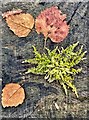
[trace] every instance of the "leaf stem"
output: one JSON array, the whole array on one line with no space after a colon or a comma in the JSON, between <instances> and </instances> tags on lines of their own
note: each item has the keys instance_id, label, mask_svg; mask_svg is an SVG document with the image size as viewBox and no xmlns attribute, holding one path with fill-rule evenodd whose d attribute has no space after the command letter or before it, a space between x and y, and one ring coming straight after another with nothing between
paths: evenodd
<instances>
[{"instance_id":1,"label":"leaf stem","mask_svg":"<svg viewBox=\"0 0 89 120\"><path fill-rule=\"evenodd\" d=\"M44 49L46 46L47 36L44 40Z\"/></svg>"}]
</instances>

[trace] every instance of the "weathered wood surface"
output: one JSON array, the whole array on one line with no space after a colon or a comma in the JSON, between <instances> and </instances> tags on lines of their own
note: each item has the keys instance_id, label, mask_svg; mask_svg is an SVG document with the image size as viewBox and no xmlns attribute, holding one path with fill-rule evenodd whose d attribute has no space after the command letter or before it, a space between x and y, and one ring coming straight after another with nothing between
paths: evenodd
<instances>
[{"instance_id":1,"label":"weathered wood surface","mask_svg":"<svg viewBox=\"0 0 89 120\"><path fill-rule=\"evenodd\" d=\"M3 19L1 24L2 30L1 34L2 36L0 39L2 39L2 79L3 77L2 86L3 88L5 84L12 82L16 82L17 83L25 79L27 81L23 86L25 90L26 94L26 98L23 104L15 108L2 108L2 118L51 118L71 118L75 117L82 118L86 118L88 117L88 113L87 111L89 110L88 106L89 100L89 93L88 86L89 88L88 82L89 84L88 70L89 64L87 61L89 60L89 56L88 55L88 59L83 62L81 62L79 66L83 66L83 71L75 77L75 84L77 88L79 95L79 99L77 99L73 93L69 90L69 92L68 96L65 96L64 92L60 85L58 85L55 83L50 84L45 81L43 77L44 76L36 76L29 74L25 76L24 72L28 67L28 65L22 65L21 63L24 59L33 57L33 52L32 45L35 45L38 49L38 50L42 52L43 50L43 45L44 37L41 35L37 35L34 28L32 31L26 38L19 38L15 35L13 33L7 26L7 25L4 19ZM89 49L88 30L88 26L87 22L88 18L89 18L87 12L88 14L87 7L88 3L63 3L65 2L59 3L40 3L38 6L34 7L34 5L30 3L26 3L15 2L11 3L3 4L1 9L2 13L8 10L12 10L14 8L19 8L26 12L31 13L34 17L35 18L40 12L42 10L47 7L54 5L57 5L62 11L63 12L67 14L67 20L70 26L70 32L67 38L62 42L58 44L54 44L48 40L47 43L47 47L51 49L56 48L54 47L58 45L60 48L61 46L65 47L78 41L82 44L84 45L84 50L87 50L89 55ZM60 109L56 109L55 104L55 103L58 104L59 108ZM1 21L1 16L0 19Z\"/></svg>"}]
</instances>

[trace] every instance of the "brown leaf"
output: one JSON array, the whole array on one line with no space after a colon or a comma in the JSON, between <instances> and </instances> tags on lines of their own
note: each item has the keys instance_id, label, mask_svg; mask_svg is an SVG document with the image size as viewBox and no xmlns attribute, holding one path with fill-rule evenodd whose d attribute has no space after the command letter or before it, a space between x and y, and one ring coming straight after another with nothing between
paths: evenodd
<instances>
[{"instance_id":1,"label":"brown leaf","mask_svg":"<svg viewBox=\"0 0 89 120\"><path fill-rule=\"evenodd\" d=\"M2 105L5 109L5 107L10 107L15 106L15 107L19 105L20 104L22 104L25 98L25 94L24 89L18 84L14 83L10 83L8 84L3 88L2 93L3 91L2 96Z\"/></svg>"},{"instance_id":2,"label":"brown leaf","mask_svg":"<svg viewBox=\"0 0 89 120\"><path fill-rule=\"evenodd\" d=\"M42 33L45 37L45 38L49 37L53 42L60 42L64 40L68 34L69 30L69 26L67 24L65 20L66 19L66 15L65 14L61 14L63 13L59 10L58 9L58 8L53 6L49 8L48 8L40 13L36 19L35 24L36 30L38 34Z\"/></svg>"},{"instance_id":3,"label":"brown leaf","mask_svg":"<svg viewBox=\"0 0 89 120\"><path fill-rule=\"evenodd\" d=\"M5 18L11 15L18 14L22 12L22 10L20 9L16 10L15 10L4 12L2 15L2 17Z\"/></svg>"},{"instance_id":4,"label":"brown leaf","mask_svg":"<svg viewBox=\"0 0 89 120\"><path fill-rule=\"evenodd\" d=\"M16 12L10 11L8 13L7 11L7 15L5 12L3 15L4 19L6 16L6 21L8 25L10 28L14 33L15 34L19 37L25 37L30 33L32 28L33 28L34 24L34 20L33 16L28 13L27 14L23 13L20 13L20 11L14 11Z\"/></svg>"}]
</instances>

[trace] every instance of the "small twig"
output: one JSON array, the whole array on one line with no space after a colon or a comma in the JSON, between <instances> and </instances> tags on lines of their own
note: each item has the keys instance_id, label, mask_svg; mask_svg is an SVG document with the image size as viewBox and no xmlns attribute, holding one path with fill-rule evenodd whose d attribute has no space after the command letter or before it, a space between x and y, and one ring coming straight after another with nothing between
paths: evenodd
<instances>
[{"instance_id":1,"label":"small twig","mask_svg":"<svg viewBox=\"0 0 89 120\"><path fill-rule=\"evenodd\" d=\"M44 40L44 49L46 46L47 36Z\"/></svg>"}]
</instances>

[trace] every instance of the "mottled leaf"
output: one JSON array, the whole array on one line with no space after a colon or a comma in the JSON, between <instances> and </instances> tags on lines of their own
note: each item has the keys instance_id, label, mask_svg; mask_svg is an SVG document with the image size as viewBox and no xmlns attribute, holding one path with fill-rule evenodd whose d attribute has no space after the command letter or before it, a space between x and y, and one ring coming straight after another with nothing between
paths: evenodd
<instances>
[{"instance_id":1,"label":"mottled leaf","mask_svg":"<svg viewBox=\"0 0 89 120\"><path fill-rule=\"evenodd\" d=\"M36 19L35 24L36 30L38 34L42 33L46 39L48 37L54 42L58 42L56 43L63 41L65 39L68 34L69 30L69 26L67 24L65 20L66 19L66 15L65 14L61 14L63 13L59 10L58 9L58 8L53 6L51 7L46 9L40 13Z\"/></svg>"}]
</instances>

